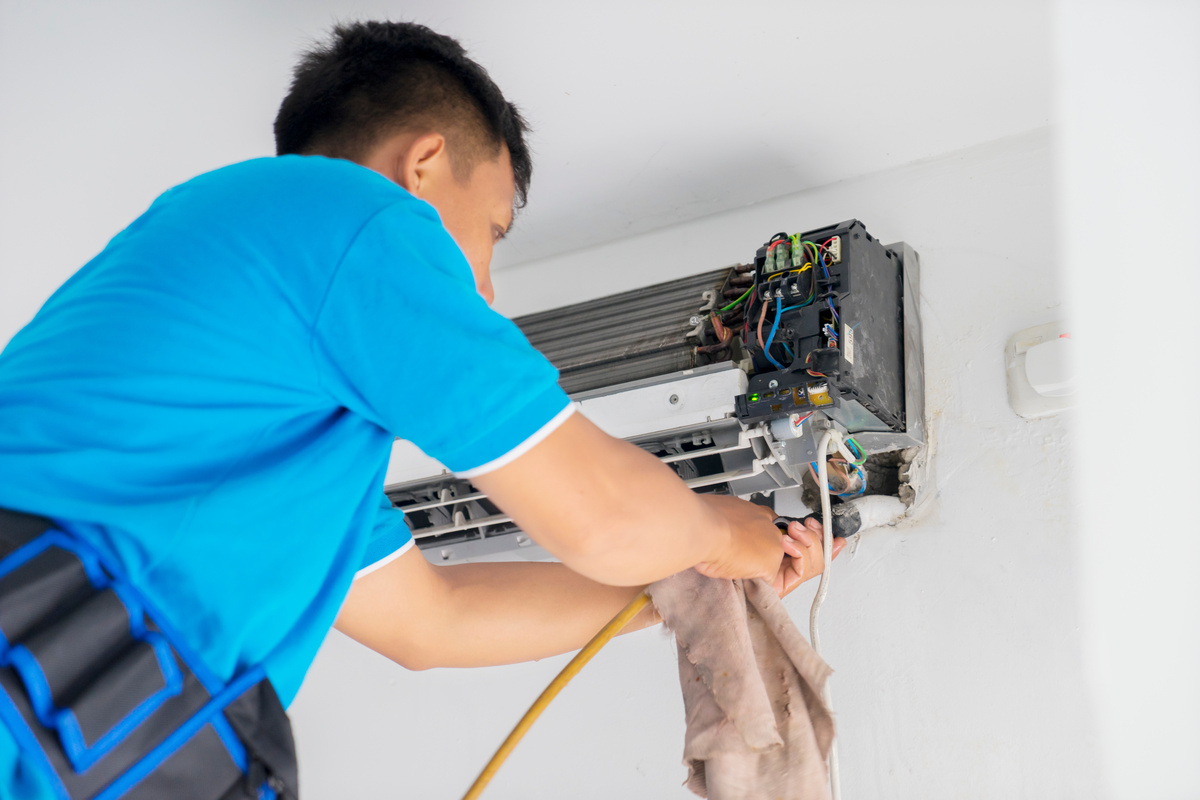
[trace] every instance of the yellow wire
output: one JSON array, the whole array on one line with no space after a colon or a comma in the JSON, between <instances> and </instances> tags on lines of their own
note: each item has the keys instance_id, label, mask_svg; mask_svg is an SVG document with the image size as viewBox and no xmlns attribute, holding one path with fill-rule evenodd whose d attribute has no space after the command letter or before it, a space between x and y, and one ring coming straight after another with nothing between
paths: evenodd
<instances>
[{"instance_id":1,"label":"yellow wire","mask_svg":"<svg viewBox=\"0 0 1200 800\"><path fill-rule=\"evenodd\" d=\"M650 601L649 595L643 592L632 600L587 643L553 680L536 700L507 737L464 796L462 800L476 800L528 730L549 704L566 685L592 658L606 644L626 626Z\"/></svg>"}]
</instances>

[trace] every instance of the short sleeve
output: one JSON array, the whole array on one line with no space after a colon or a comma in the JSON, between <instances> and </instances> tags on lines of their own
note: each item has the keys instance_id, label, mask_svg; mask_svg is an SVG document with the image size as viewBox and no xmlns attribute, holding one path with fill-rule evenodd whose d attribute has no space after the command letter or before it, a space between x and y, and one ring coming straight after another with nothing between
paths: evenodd
<instances>
[{"instance_id":1,"label":"short sleeve","mask_svg":"<svg viewBox=\"0 0 1200 800\"><path fill-rule=\"evenodd\" d=\"M393 506L387 496L381 493L379 506L370 538L359 569L355 575L356 579L375 571L399 557L414 545L414 539L405 521L403 512Z\"/></svg>"},{"instance_id":2,"label":"short sleeve","mask_svg":"<svg viewBox=\"0 0 1200 800\"><path fill-rule=\"evenodd\" d=\"M431 206L410 196L379 211L361 229L345 253L331 281L313 327L312 350L322 387L341 405L413 443L454 472L469 477L499 466L548 434L571 413L569 400L557 383L557 370L530 344L515 324L490 308L477 291L470 266Z\"/></svg>"}]
</instances>

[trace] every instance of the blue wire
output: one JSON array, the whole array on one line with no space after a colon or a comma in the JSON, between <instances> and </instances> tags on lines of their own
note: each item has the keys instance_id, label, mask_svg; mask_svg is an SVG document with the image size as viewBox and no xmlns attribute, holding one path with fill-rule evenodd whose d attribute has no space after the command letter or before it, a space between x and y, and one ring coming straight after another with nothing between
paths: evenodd
<instances>
[{"instance_id":1,"label":"blue wire","mask_svg":"<svg viewBox=\"0 0 1200 800\"><path fill-rule=\"evenodd\" d=\"M837 497L856 496L865 494L866 488L866 477L860 466L855 465L855 469L862 481L862 486L857 492L851 493L840 493L834 492L832 486L827 487L829 491ZM812 468L814 473L819 475L816 462L810 462Z\"/></svg>"},{"instance_id":2,"label":"blue wire","mask_svg":"<svg viewBox=\"0 0 1200 800\"><path fill-rule=\"evenodd\" d=\"M831 278L825 259L824 253L817 249L818 259L824 273L826 280L830 280ZM834 318L835 322L840 322L840 318L831 300L827 298L827 302Z\"/></svg>"},{"instance_id":3,"label":"blue wire","mask_svg":"<svg viewBox=\"0 0 1200 800\"><path fill-rule=\"evenodd\" d=\"M784 366L778 362L771 356L769 351L774 337L778 328L783 309L781 301L777 301L777 309L774 322L767 340L764 347L764 354L769 361L778 369L784 369Z\"/></svg>"},{"instance_id":4,"label":"blue wire","mask_svg":"<svg viewBox=\"0 0 1200 800\"><path fill-rule=\"evenodd\" d=\"M866 486L866 477L861 467L855 464L855 468L861 480L862 484L861 488L857 492L851 493L842 493L837 496L857 496L865 494Z\"/></svg>"}]
</instances>

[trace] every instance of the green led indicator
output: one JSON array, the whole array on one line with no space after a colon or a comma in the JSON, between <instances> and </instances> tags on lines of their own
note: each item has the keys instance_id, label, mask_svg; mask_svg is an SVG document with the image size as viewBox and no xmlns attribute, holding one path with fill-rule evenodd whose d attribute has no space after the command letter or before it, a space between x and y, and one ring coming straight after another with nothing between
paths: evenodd
<instances>
[{"instance_id":1,"label":"green led indicator","mask_svg":"<svg viewBox=\"0 0 1200 800\"><path fill-rule=\"evenodd\" d=\"M756 402L760 399L758 394L752 394L749 399L750 399L750 402Z\"/></svg>"}]
</instances>

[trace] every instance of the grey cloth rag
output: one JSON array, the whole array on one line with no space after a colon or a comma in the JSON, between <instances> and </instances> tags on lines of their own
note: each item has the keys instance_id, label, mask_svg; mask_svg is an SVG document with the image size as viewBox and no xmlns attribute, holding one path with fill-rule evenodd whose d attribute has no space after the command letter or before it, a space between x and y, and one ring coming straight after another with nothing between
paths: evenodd
<instances>
[{"instance_id":1,"label":"grey cloth rag","mask_svg":"<svg viewBox=\"0 0 1200 800\"><path fill-rule=\"evenodd\" d=\"M812 800L829 797L827 757L834 735L833 718L822 698L822 689L831 669L810 647L770 585L761 580L733 581L708 578L691 569L650 585L647 590L663 621L676 635L681 684L686 712L684 763L690 769L686 784L694 793L712 800Z\"/></svg>"}]
</instances>

